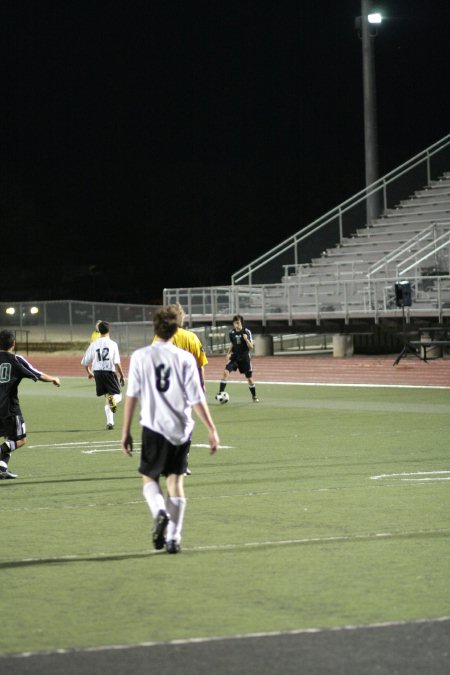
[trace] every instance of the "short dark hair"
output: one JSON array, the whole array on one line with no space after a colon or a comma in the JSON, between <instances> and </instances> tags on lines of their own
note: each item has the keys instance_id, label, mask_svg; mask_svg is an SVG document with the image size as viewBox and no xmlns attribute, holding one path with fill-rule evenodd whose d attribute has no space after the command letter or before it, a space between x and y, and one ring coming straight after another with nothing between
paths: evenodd
<instances>
[{"instance_id":1,"label":"short dark hair","mask_svg":"<svg viewBox=\"0 0 450 675\"><path fill-rule=\"evenodd\" d=\"M232 320L234 324L235 321L240 321L243 326L244 324L244 320L242 315L234 315Z\"/></svg>"},{"instance_id":2,"label":"short dark hair","mask_svg":"<svg viewBox=\"0 0 450 675\"><path fill-rule=\"evenodd\" d=\"M102 335L104 335L110 332L110 326L109 322L104 321L100 321L98 325L98 332Z\"/></svg>"},{"instance_id":3,"label":"short dark hair","mask_svg":"<svg viewBox=\"0 0 450 675\"><path fill-rule=\"evenodd\" d=\"M160 338L167 341L175 334L179 326L179 316L177 310L173 308L173 305L168 307L163 307L156 310L153 315L153 322L155 334Z\"/></svg>"},{"instance_id":4,"label":"short dark hair","mask_svg":"<svg viewBox=\"0 0 450 675\"><path fill-rule=\"evenodd\" d=\"M15 336L13 332L9 330L5 329L0 332L0 350L9 350L13 345L15 340Z\"/></svg>"}]
</instances>

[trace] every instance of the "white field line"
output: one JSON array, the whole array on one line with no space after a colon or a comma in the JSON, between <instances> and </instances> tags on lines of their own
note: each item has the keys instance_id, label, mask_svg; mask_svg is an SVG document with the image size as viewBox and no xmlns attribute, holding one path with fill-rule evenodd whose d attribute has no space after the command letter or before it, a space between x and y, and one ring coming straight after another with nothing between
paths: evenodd
<instances>
[{"instance_id":1,"label":"white field line","mask_svg":"<svg viewBox=\"0 0 450 675\"><path fill-rule=\"evenodd\" d=\"M95 448L88 450L81 450L82 454L86 454L90 455L95 454L102 452L114 452L121 451L121 447L116 447L112 448L103 448L101 449ZM195 448L209 448L209 445L205 444L191 444L190 449ZM220 445L219 448L220 450L227 449L231 449L235 446L228 446ZM132 454L140 454L140 449L134 449Z\"/></svg>"},{"instance_id":2,"label":"white field line","mask_svg":"<svg viewBox=\"0 0 450 675\"><path fill-rule=\"evenodd\" d=\"M450 385L421 385L399 384L379 384L357 383L344 383L322 382L297 382L275 381L269 381L257 380L257 384L266 385L300 386L327 387L351 387L374 388L388 388L411 389L450 389ZM247 385L247 382L243 381L229 381L229 384L236 385L234 384ZM206 380L206 383L217 384L217 380Z\"/></svg>"},{"instance_id":3,"label":"white field line","mask_svg":"<svg viewBox=\"0 0 450 675\"><path fill-rule=\"evenodd\" d=\"M101 441L93 443L89 441L54 444L36 445L28 446L29 449L44 448L51 449L55 448L60 449L74 449L83 448L80 453L88 455L109 452L120 452L121 448L117 445L117 441L111 440L109 441ZM439 481L450 480L450 470L439 470L437 471L429 471L407 472L387 474L382 474L368 477L371 480L390 480L399 479L403 481L413 482L435 482ZM208 444L192 444L190 448L209 448ZM235 446L220 445L218 449L234 449ZM139 454L139 450L135 450L135 454Z\"/></svg>"},{"instance_id":4,"label":"white field line","mask_svg":"<svg viewBox=\"0 0 450 675\"><path fill-rule=\"evenodd\" d=\"M439 528L430 530L406 530L394 532L380 532L360 534L317 537L286 540L275 540L201 546L183 547L183 552L201 553L206 552L217 552L234 550L253 549L299 545L349 543L369 541L378 541L396 538L410 538L416 536L450 535L450 528ZM94 554L69 555L2 560L0 566L15 564L35 564L65 562L89 561L93 562L107 558L123 558L153 555L164 555L164 551L157 551L153 549L148 550L117 552L101 552Z\"/></svg>"},{"instance_id":5,"label":"white field line","mask_svg":"<svg viewBox=\"0 0 450 675\"><path fill-rule=\"evenodd\" d=\"M449 616L441 616L431 619L415 619L411 621L387 621L380 623L363 624L359 626L333 626L329 628L300 628L296 630L282 631L275 631L256 633L249 633L225 636L216 635L218 636L199 638L190 638L183 640L170 640L167 642L143 642L139 644L131 645L114 645L107 647L89 647L86 649L75 650L81 652L94 652L119 649L133 649L137 647L154 647L159 645L176 646L180 645L199 644L210 642L223 642L233 640L250 640L256 638L282 637L286 635L300 635L314 633L321 633L364 630L382 628L391 628L397 626L405 626L437 623L450 620ZM62 650L57 653L69 653L74 650ZM16 656L29 656L25 652Z\"/></svg>"},{"instance_id":6,"label":"white field line","mask_svg":"<svg viewBox=\"0 0 450 675\"><path fill-rule=\"evenodd\" d=\"M124 650L162 646L174 646L198 644L217 642L229 642L233 640L249 640L257 638L265 638L291 636L307 634L334 633L348 631L368 630L439 623L450 621L450 616L423 618L411 620L404 620L356 625L347 625L324 628L320 627L305 628L286 631L259 632L226 636L217 636L179 639L167 641L152 641L133 644L122 644L75 649L59 649L53 652L49 651L41 652L27 652L5 655L9 657L22 658L45 656L56 654L88 653Z\"/></svg>"},{"instance_id":7,"label":"white field line","mask_svg":"<svg viewBox=\"0 0 450 675\"><path fill-rule=\"evenodd\" d=\"M450 480L450 470L439 470L437 471L428 471L406 472L387 474L383 474L375 476L371 476L369 480L392 479L399 479L403 481L433 481ZM443 474L446 475L443 477L437 477Z\"/></svg>"},{"instance_id":8,"label":"white field line","mask_svg":"<svg viewBox=\"0 0 450 675\"><path fill-rule=\"evenodd\" d=\"M93 441L78 441L74 442L69 442L48 444L34 445L27 445L28 449L48 448L46 449L57 448L75 448L81 446L87 446L94 445ZM114 442L117 443L117 441L108 440L110 441L101 441L95 442L95 446L96 445L109 445Z\"/></svg>"},{"instance_id":9,"label":"white field line","mask_svg":"<svg viewBox=\"0 0 450 675\"><path fill-rule=\"evenodd\" d=\"M297 382L275 381L267 381L258 379L256 384L269 385L275 385L310 386L337 387L355 387L378 388L382 387L389 388L423 389L450 389L450 385L421 385L399 384L385 384L353 383L314 382ZM229 380L229 384L237 385L238 384L248 386L247 381ZM205 382L211 384L217 385L220 377L216 379L206 379ZM65 376L65 379L86 379L79 376L68 375L70 376Z\"/></svg>"},{"instance_id":10,"label":"white field line","mask_svg":"<svg viewBox=\"0 0 450 675\"><path fill-rule=\"evenodd\" d=\"M239 492L231 494L207 494L188 497L189 501L230 500L253 498L262 498L276 494L280 496L284 496L301 495L305 493L334 492L345 490L364 489L368 488L361 484L357 488L336 486L284 490L264 491L251 491ZM29 507L25 506L19 507L13 507L7 503L5 506L0 506L0 513L20 513L48 511L79 510L101 508L113 508L125 506L139 506L143 504L142 498L133 500L110 502L95 502L83 503L77 502L66 504L49 505L36 507ZM370 489L392 489L396 484L392 481L388 484L371 484ZM412 482L423 486L423 481L417 480Z\"/></svg>"},{"instance_id":11,"label":"white field line","mask_svg":"<svg viewBox=\"0 0 450 675\"><path fill-rule=\"evenodd\" d=\"M118 440L111 440L109 441L100 441L94 443L90 441L77 442L54 444L32 445L28 446L29 449L45 448L48 449L77 449L80 447L90 447L90 449L81 449L82 454L93 454L101 452L110 452L121 451L120 445L118 446ZM195 444L191 444L191 448L209 448L209 445L205 444ZM218 449L233 449L235 446L220 445ZM98 446L107 446L100 448Z\"/></svg>"}]
</instances>

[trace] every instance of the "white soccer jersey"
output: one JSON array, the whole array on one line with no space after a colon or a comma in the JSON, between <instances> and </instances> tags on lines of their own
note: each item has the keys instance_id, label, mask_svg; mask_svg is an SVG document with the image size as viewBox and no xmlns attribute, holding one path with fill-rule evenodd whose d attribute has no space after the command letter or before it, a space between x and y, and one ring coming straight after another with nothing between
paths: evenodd
<instances>
[{"instance_id":1,"label":"white soccer jersey","mask_svg":"<svg viewBox=\"0 0 450 675\"><path fill-rule=\"evenodd\" d=\"M100 337L89 345L85 353L81 362L82 366L89 366L92 362L92 369L95 371L115 371L115 366L120 363L120 358L118 346L116 342L107 337Z\"/></svg>"},{"instance_id":2,"label":"white soccer jersey","mask_svg":"<svg viewBox=\"0 0 450 675\"><path fill-rule=\"evenodd\" d=\"M195 359L191 354L174 346L171 342L159 341L151 345L140 349L132 353L129 369L127 395L140 399L140 421L141 425L161 434L173 445L181 445L189 439L194 426L194 421L191 414L193 405L205 400L205 396L201 384Z\"/></svg>"}]
</instances>

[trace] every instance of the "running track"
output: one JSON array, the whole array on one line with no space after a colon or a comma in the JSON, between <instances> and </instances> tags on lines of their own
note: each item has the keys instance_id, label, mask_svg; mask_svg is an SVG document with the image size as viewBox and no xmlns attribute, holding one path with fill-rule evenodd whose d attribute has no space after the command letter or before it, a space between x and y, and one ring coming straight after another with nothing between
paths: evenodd
<instances>
[{"instance_id":1,"label":"running track","mask_svg":"<svg viewBox=\"0 0 450 675\"><path fill-rule=\"evenodd\" d=\"M393 365L397 354L385 356L355 356L348 358L335 358L330 355L298 355L261 357L253 357L254 378L256 382L270 382L336 384L397 385L450 387L450 359L438 359L425 362L411 355L401 359L398 365ZM85 376L85 370L80 364L81 356L51 355L36 353L27 357L35 367L47 373L60 376ZM206 381L220 380L225 362L225 356L209 357L209 362L205 369ZM127 373L129 358L125 357L121 359L125 374ZM230 381L242 380L241 376L232 374Z\"/></svg>"}]
</instances>

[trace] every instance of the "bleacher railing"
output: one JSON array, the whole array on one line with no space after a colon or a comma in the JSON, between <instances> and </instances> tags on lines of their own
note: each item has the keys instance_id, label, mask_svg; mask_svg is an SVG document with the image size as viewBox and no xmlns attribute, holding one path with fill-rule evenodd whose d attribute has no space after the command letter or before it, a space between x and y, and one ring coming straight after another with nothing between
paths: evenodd
<instances>
[{"instance_id":1,"label":"bleacher railing","mask_svg":"<svg viewBox=\"0 0 450 675\"><path fill-rule=\"evenodd\" d=\"M431 247L431 254L438 243L442 238L450 229L450 221L446 221L442 220L433 222L427 227L407 241L401 244L376 262L369 266L367 276L369 280L379 273L387 273L390 268L395 265L399 275L405 273L399 269L403 267L403 263L412 259L418 259L423 251ZM396 262L401 259L401 263Z\"/></svg>"},{"instance_id":2,"label":"bleacher railing","mask_svg":"<svg viewBox=\"0 0 450 675\"><path fill-rule=\"evenodd\" d=\"M384 213L401 199L409 195L411 191L431 182L435 178L449 165L450 153L450 133L441 139L407 161L369 186L365 188L295 233L267 252L235 272L231 279L232 285L278 280L282 266L288 264L296 267L310 260L309 249L307 256L302 252L302 246L307 249L307 244L320 232L320 239L341 244L345 235L355 229L355 217L359 219L359 227L363 224L362 217L364 205L372 195L381 195L380 199Z\"/></svg>"},{"instance_id":3,"label":"bleacher railing","mask_svg":"<svg viewBox=\"0 0 450 675\"><path fill-rule=\"evenodd\" d=\"M273 284L236 285L219 287L164 289L164 304L180 302L185 309L191 326L200 323L216 325L229 324L234 314L243 314L247 323L254 321L264 326L277 322L292 326L297 320L313 321L318 326L327 319L336 319L348 324L351 319L369 319L377 323L381 317L400 319L403 313L395 304L395 286L398 276L384 276L372 280L369 286L366 278L341 280L333 293L321 293L322 282L316 282L308 295L302 292L301 283L289 282ZM414 274L411 282L413 305L406 310L407 318L415 316L436 317L439 321L450 316L450 276Z\"/></svg>"}]
</instances>

